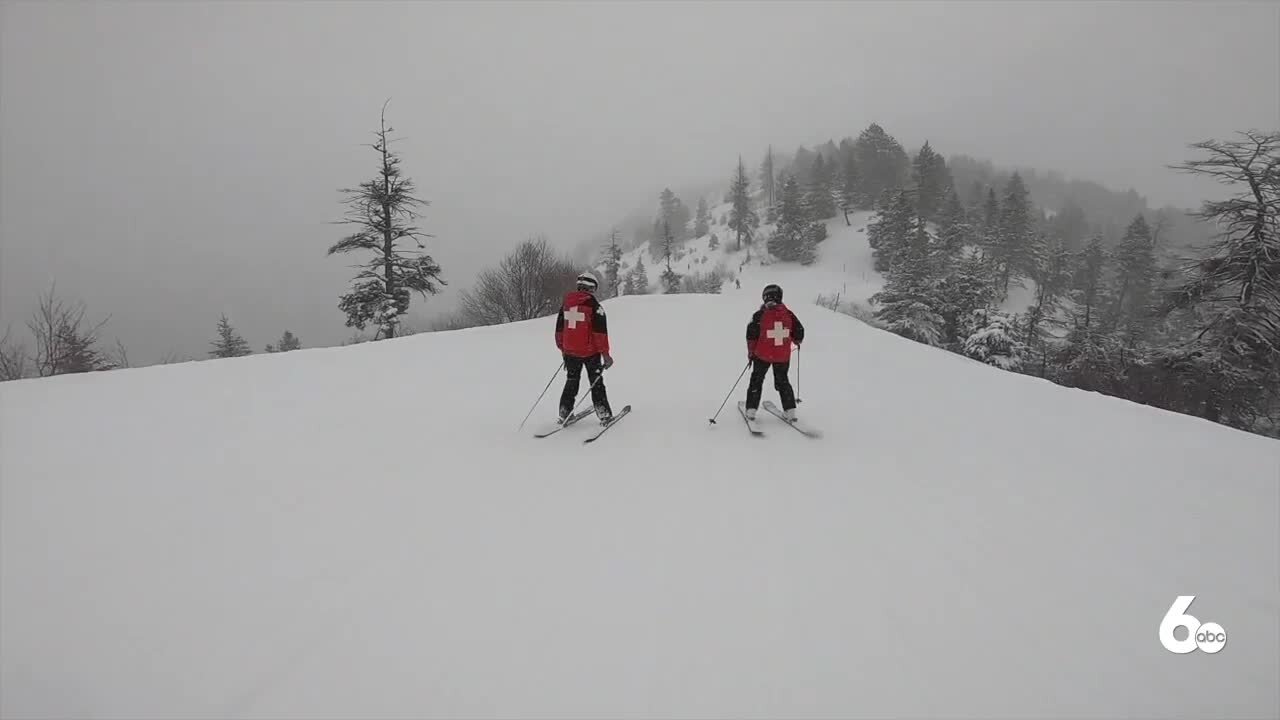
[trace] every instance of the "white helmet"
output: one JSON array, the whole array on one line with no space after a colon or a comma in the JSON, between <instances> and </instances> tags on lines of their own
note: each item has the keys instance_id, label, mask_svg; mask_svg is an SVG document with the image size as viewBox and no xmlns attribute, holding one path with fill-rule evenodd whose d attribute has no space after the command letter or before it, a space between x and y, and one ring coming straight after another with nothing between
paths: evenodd
<instances>
[{"instance_id":1,"label":"white helmet","mask_svg":"<svg viewBox=\"0 0 1280 720\"><path fill-rule=\"evenodd\" d=\"M591 292L596 290L598 286L598 281L595 276L591 271L585 271L578 276L576 282L578 289Z\"/></svg>"}]
</instances>

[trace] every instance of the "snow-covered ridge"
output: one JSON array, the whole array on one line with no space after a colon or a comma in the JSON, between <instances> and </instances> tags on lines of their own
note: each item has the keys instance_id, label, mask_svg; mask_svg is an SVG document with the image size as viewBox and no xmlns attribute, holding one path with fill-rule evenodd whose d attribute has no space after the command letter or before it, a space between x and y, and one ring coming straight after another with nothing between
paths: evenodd
<instances>
[{"instance_id":1,"label":"snow-covered ridge","mask_svg":"<svg viewBox=\"0 0 1280 720\"><path fill-rule=\"evenodd\" d=\"M707 423L745 363L744 329L763 281L786 271L774 265L722 295L629 297L607 301L616 364L606 377L612 400L636 410L595 445L583 446L581 427L538 441L515 428L556 366L552 319L420 335L380 343L0 384L0 715L7 717L925 717L1277 716L1280 630L1280 441L1002 371L909 341L809 304L811 292L837 290L818 270L783 281L809 337L795 367L803 417L826 433L815 442L765 419L765 439L747 437L730 404L714 426ZM1160 620L1178 594L1197 594L1192 614L1225 626L1231 639L1218 655L1173 656L1156 639ZM529 423L550 420L558 381Z\"/></svg>"}]
</instances>

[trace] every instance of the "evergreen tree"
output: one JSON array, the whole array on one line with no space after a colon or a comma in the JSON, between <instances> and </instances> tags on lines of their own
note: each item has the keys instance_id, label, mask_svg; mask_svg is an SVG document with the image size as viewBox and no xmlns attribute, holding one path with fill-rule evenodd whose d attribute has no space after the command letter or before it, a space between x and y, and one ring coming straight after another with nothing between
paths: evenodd
<instances>
[{"instance_id":1,"label":"evergreen tree","mask_svg":"<svg viewBox=\"0 0 1280 720\"><path fill-rule=\"evenodd\" d=\"M1075 328L1086 330L1096 324L1096 317L1102 298L1106 256L1101 235L1095 235L1078 255L1075 265L1076 269L1071 298L1075 306L1074 323Z\"/></svg>"},{"instance_id":2,"label":"evergreen tree","mask_svg":"<svg viewBox=\"0 0 1280 720\"><path fill-rule=\"evenodd\" d=\"M729 228L737 235L737 249L741 250L744 238L750 243L750 233L752 228L756 226L758 220L751 208L750 201L749 180L740 157L737 168L731 187L730 200L732 206L729 218Z\"/></svg>"},{"instance_id":3,"label":"evergreen tree","mask_svg":"<svg viewBox=\"0 0 1280 720\"><path fill-rule=\"evenodd\" d=\"M619 231L615 228L611 231L610 244L606 246L603 258L605 279L604 297L610 297L617 296L619 292L619 272L622 254L622 250L618 243Z\"/></svg>"},{"instance_id":4,"label":"evergreen tree","mask_svg":"<svg viewBox=\"0 0 1280 720\"><path fill-rule=\"evenodd\" d=\"M664 294L678 294L681 290L681 276L668 266L661 275L660 279L663 289Z\"/></svg>"},{"instance_id":5,"label":"evergreen tree","mask_svg":"<svg viewBox=\"0 0 1280 720\"><path fill-rule=\"evenodd\" d=\"M760 176L764 203L767 208L772 208L775 204L776 200L775 185L775 171L771 145L769 146L761 165Z\"/></svg>"},{"instance_id":6,"label":"evergreen tree","mask_svg":"<svg viewBox=\"0 0 1280 720\"><path fill-rule=\"evenodd\" d=\"M837 178L836 197L838 206L846 222L846 226L851 226L848 213L855 212L863 206L859 193L859 187L860 183L854 151L852 143L846 140L841 143L839 154L839 164Z\"/></svg>"},{"instance_id":7,"label":"evergreen tree","mask_svg":"<svg viewBox=\"0 0 1280 720\"><path fill-rule=\"evenodd\" d=\"M895 262L898 254L914 238L918 225L918 220L914 203L909 192L900 189L886 192L877 210L878 216L876 220L868 225L867 231L868 243L873 250L875 270L883 273L889 271Z\"/></svg>"},{"instance_id":8,"label":"evergreen tree","mask_svg":"<svg viewBox=\"0 0 1280 720\"><path fill-rule=\"evenodd\" d=\"M286 329L277 345L268 344L265 349L267 353L286 352L301 349L300 341L289 331Z\"/></svg>"},{"instance_id":9,"label":"evergreen tree","mask_svg":"<svg viewBox=\"0 0 1280 720\"><path fill-rule=\"evenodd\" d=\"M662 235L662 257L665 262L667 271L671 271L671 260L673 255L674 245L674 241L669 224L664 221Z\"/></svg>"},{"instance_id":10,"label":"evergreen tree","mask_svg":"<svg viewBox=\"0 0 1280 720\"><path fill-rule=\"evenodd\" d=\"M993 274L989 264L978 254L964 253L941 280L937 288L938 313L942 318L942 341L948 347L961 352L965 340L980 329L975 323L980 320L985 328L985 319L979 312L995 301Z\"/></svg>"},{"instance_id":11,"label":"evergreen tree","mask_svg":"<svg viewBox=\"0 0 1280 720\"><path fill-rule=\"evenodd\" d=\"M938 220L938 214L952 189L951 175L944 158L932 150L927 140L916 156L913 165L913 180L916 186L919 214L924 220L932 222Z\"/></svg>"},{"instance_id":12,"label":"evergreen tree","mask_svg":"<svg viewBox=\"0 0 1280 720\"><path fill-rule=\"evenodd\" d=\"M712 233L709 238L708 243L708 247L710 250L714 250L718 249L719 245L719 241L718 236L714 233Z\"/></svg>"},{"instance_id":13,"label":"evergreen tree","mask_svg":"<svg viewBox=\"0 0 1280 720\"><path fill-rule=\"evenodd\" d=\"M1114 297L1111 312L1110 326L1121 332L1129 347L1134 347L1138 341L1144 338L1152 323L1152 292L1156 269L1150 229L1144 217L1139 214L1130 225L1115 252L1116 270Z\"/></svg>"},{"instance_id":14,"label":"evergreen tree","mask_svg":"<svg viewBox=\"0 0 1280 720\"><path fill-rule=\"evenodd\" d=\"M213 348L208 355L215 358L229 358L250 355L251 351L248 343L234 330L224 313L220 318L217 328L218 337L212 344Z\"/></svg>"},{"instance_id":15,"label":"evergreen tree","mask_svg":"<svg viewBox=\"0 0 1280 720\"><path fill-rule=\"evenodd\" d=\"M1089 234L1088 222L1084 212L1080 207L1072 202L1068 202L1050 221L1050 233L1061 241L1066 249L1073 252L1080 250Z\"/></svg>"},{"instance_id":16,"label":"evergreen tree","mask_svg":"<svg viewBox=\"0 0 1280 720\"><path fill-rule=\"evenodd\" d=\"M710 222L709 211L705 197L700 197L698 203L695 222L694 237L702 237L708 233Z\"/></svg>"},{"instance_id":17,"label":"evergreen tree","mask_svg":"<svg viewBox=\"0 0 1280 720\"><path fill-rule=\"evenodd\" d=\"M776 229L768 241L768 252L781 261L796 262L806 265L811 264L816 258L815 248L819 238L819 228L825 230L825 226L811 221L795 175L789 175L784 178L781 188Z\"/></svg>"},{"instance_id":18,"label":"evergreen tree","mask_svg":"<svg viewBox=\"0 0 1280 720\"><path fill-rule=\"evenodd\" d=\"M907 179L910 163L906 153L900 144L877 124L873 124L861 133L853 145L856 164L859 172L860 188L860 195L869 202L873 202L882 196L885 191L903 187Z\"/></svg>"},{"instance_id":19,"label":"evergreen tree","mask_svg":"<svg viewBox=\"0 0 1280 720\"><path fill-rule=\"evenodd\" d=\"M937 220L939 227L939 251L945 259L941 272L945 272L950 263L959 257L962 251L967 247L976 244L976 232L972 225L956 191L951 189L939 211Z\"/></svg>"},{"instance_id":20,"label":"evergreen tree","mask_svg":"<svg viewBox=\"0 0 1280 720\"><path fill-rule=\"evenodd\" d=\"M627 294L647 294L649 291L649 282L646 269L644 265L642 256L638 256L636 264L631 273L630 277L632 284L632 290Z\"/></svg>"},{"instance_id":21,"label":"evergreen tree","mask_svg":"<svg viewBox=\"0 0 1280 720\"><path fill-rule=\"evenodd\" d=\"M824 160L823 155L818 155L814 161L810 174L810 182L805 195L805 199L811 221L822 221L835 216L836 212L834 193L834 177L831 171L832 165Z\"/></svg>"},{"instance_id":22,"label":"evergreen tree","mask_svg":"<svg viewBox=\"0 0 1280 720\"><path fill-rule=\"evenodd\" d=\"M1001 296L1007 296L1010 280L1014 277L1025 277L1030 275L1034 268L1032 209L1027 189L1019 173L1015 172L1007 185L1004 198L1000 205L998 227L995 234L993 246L993 259L998 270Z\"/></svg>"},{"instance_id":23,"label":"evergreen tree","mask_svg":"<svg viewBox=\"0 0 1280 720\"><path fill-rule=\"evenodd\" d=\"M1027 308L1025 345L1030 349L1041 348L1041 376L1045 374L1048 353L1043 350L1045 343L1052 338L1051 328L1061 325L1058 315L1063 297L1068 291L1072 277L1072 257L1059 239L1042 236L1037 237L1036 268L1032 276L1036 284L1036 291L1032 305Z\"/></svg>"},{"instance_id":24,"label":"evergreen tree","mask_svg":"<svg viewBox=\"0 0 1280 720\"><path fill-rule=\"evenodd\" d=\"M978 235L983 254L994 263L1000 251L1000 203L996 199L996 188L987 187L987 200L982 205L982 231Z\"/></svg>"},{"instance_id":25,"label":"evergreen tree","mask_svg":"<svg viewBox=\"0 0 1280 720\"><path fill-rule=\"evenodd\" d=\"M944 318L938 310L942 303L937 291L937 285L931 273L931 257L934 241L924 224L917 222L908 242L896 253L884 289L872 296L871 301L878 306L875 316L885 328L904 337L930 345L939 345L943 339Z\"/></svg>"},{"instance_id":26,"label":"evergreen tree","mask_svg":"<svg viewBox=\"0 0 1280 720\"><path fill-rule=\"evenodd\" d=\"M1280 392L1280 193L1280 131L1263 132L1249 131L1230 141L1207 140L1190 146L1206 155L1176 167L1183 172L1215 178L1234 192L1224 199L1205 203L1196 216L1221 228L1221 233L1192 269L1186 282L1171 294L1172 306L1197 309L1193 322L1195 343L1173 358L1187 361L1196 352L1204 364L1227 370L1256 390L1249 402L1260 403L1269 396L1274 404ZM1245 411L1244 400L1218 389L1203 402L1203 417L1232 420Z\"/></svg>"},{"instance_id":27,"label":"evergreen tree","mask_svg":"<svg viewBox=\"0 0 1280 720\"><path fill-rule=\"evenodd\" d=\"M1015 332L1016 324L1010 317L998 312L988 312L982 327L965 340L963 352L966 356L1005 370L1020 371L1023 367L1025 348L1017 338Z\"/></svg>"},{"instance_id":28,"label":"evergreen tree","mask_svg":"<svg viewBox=\"0 0 1280 720\"><path fill-rule=\"evenodd\" d=\"M401 174L399 157L389 149L391 128L386 125L384 105L380 128L375 133L375 141L370 145L379 156L379 165L376 176L353 189L345 189L348 210L343 223L355 226L357 230L328 249L329 255L361 251L371 255L353 281L352 290L341 297L339 307L347 316L346 325L361 330L369 323L376 323L384 337L394 337L401 318L409 309L411 292L417 292L425 299L428 294L436 294L443 284L440 266L426 253L398 248L398 243L412 241L419 249L423 249L422 240L428 236L411 223L418 217L417 208L428 204L414 196L415 184Z\"/></svg>"}]
</instances>

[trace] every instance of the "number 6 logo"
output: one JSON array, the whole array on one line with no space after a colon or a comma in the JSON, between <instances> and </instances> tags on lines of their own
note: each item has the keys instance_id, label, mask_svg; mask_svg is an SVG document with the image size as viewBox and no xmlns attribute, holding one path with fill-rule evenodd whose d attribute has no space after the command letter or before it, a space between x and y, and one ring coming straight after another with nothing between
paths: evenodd
<instances>
[{"instance_id":1,"label":"number 6 logo","mask_svg":"<svg viewBox=\"0 0 1280 720\"><path fill-rule=\"evenodd\" d=\"M1212 622L1201 625L1197 618L1186 613L1196 596L1178 596L1164 617L1159 628L1159 640L1164 647L1171 652L1179 654L1191 653L1198 648L1204 652L1212 654L1218 652L1226 645L1226 631L1216 623ZM1180 627L1187 628L1187 636L1179 641L1173 632Z\"/></svg>"}]
</instances>

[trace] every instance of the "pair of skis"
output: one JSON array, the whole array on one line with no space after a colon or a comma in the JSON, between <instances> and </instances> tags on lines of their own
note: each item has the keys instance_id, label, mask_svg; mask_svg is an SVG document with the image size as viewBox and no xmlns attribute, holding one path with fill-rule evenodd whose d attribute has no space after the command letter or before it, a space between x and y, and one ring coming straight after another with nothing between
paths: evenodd
<instances>
[{"instance_id":1,"label":"pair of skis","mask_svg":"<svg viewBox=\"0 0 1280 720\"><path fill-rule=\"evenodd\" d=\"M534 438L544 438L554 434L574 424L595 412L595 408L589 408L572 415L564 421L545 431L535 433ZM631 411L631 405L626 405L606 423L602 424L598 431L585 439L584 444L590 443L600 438L603 434Z\"/></svg>"},{"instance_id":2,"label":"pair of skis","mask_svg":"<svg viewBox=\"0 0 1280 720\"><path fill-rule=\"evenodd\" d=\"M764 401L761 407L767 412L780 419L783 423L810 438L821 438L821 432L800 422L787 419L786 415L771 401ZM764 432L756 420L748 419L745 402L738 401L737 405L740 413L749 431L755 436L760 437L764 436Z\"/></svg>"}]
</instances>

